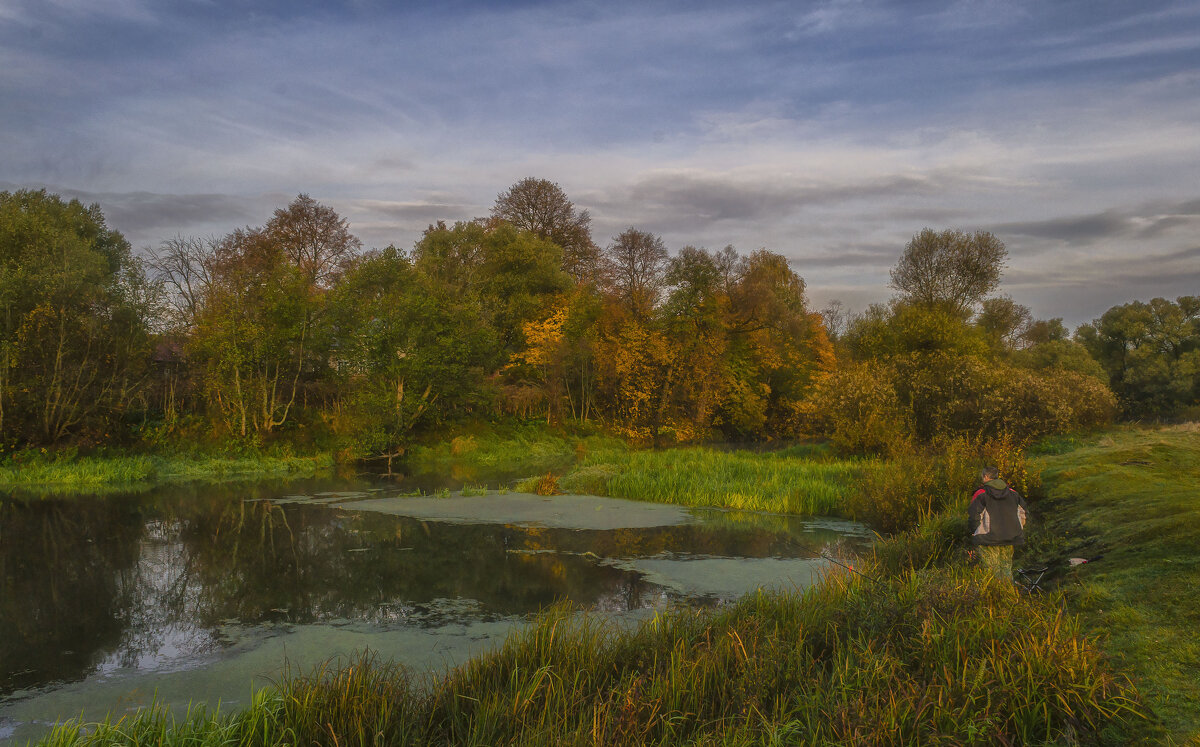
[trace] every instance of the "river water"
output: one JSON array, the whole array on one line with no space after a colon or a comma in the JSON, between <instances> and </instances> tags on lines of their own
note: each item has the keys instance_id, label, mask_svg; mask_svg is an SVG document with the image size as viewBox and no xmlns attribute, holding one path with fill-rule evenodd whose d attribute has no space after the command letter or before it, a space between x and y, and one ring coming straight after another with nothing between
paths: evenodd
<instances>
[{"instance_id":1,"label":"river water","mask_svg":"<svg viewBox=\"0 0 1200 747\"><path fill-rule=\"evenodd\" d=\"M585 496L539 496L491 491L483 495L407 496L396 485L347 479L232 486L175 487L137 494L65 498L0 498L0 742L24 744L63 719L118 717L156 700L182 712L190 702L232 711L248 704L251 692L279 677L286 667L298 672L366 650L421 672L439 672L499 643L506 633L549 604L565 600L593 613L632 623L673 605L718 605L755 589L805 587L829 567L819 556L833 545L840 553L866 545L868 534L861 526L842 521L687 508Z\"/></svg>"}]
</instances>

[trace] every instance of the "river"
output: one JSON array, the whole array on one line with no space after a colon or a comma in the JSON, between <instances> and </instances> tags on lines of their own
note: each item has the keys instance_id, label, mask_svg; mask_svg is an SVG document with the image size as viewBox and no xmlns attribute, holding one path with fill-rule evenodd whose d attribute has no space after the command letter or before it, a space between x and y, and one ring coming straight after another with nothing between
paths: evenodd
<instances>
[{"instance_id":1,"label":"river","mask_svg":"<svg viewBox=\"0 0 1200 747\"><path fill-rule=\"evenodd\" d=\"M546 606L561 600L628 625L673 605L719 606L755 589L805 587L830 567L820 554L864 547L870 534L857 524L838 520L689 508L586 496L540 496L491 490L483 494L406 495L407 486L368 480L331 479L247 485L173 487L132 494L32 499L0 498L0 742L25 744L64 719L118 717L157 700L181 713L190 702L227 711L247 705L251 692L290 670L301 671L366 650L424 673L437 673L499 643L508 632Z\"/></svg>"}]
</instances>

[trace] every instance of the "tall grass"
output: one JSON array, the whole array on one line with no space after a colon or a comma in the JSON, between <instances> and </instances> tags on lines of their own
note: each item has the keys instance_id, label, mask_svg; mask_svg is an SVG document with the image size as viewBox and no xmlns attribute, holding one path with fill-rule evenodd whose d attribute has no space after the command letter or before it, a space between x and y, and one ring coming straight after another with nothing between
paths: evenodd
<instances>
[{"instance_id":1,"label":"tall grass","mask_svg":"<svg viewBox=\"0 0 1200 747\"><path fill-rule=\"evenodd\" d=\"M155 744L315 744L335 745L649 744L1094 744L1119 737L1144 720L1137 695L1128 683L1108 672L1098 651L1051 597L1043 601L1018 599L1010 587L962 567L865 579L852 575L833 576L803 593L756 594L720 611L673 611L626 631L562 607L551 609L499 648L428 684L369 658L291 679L255 698L251 708L232 717L210 718L211 740L203 728L186 722L178 734L162 728L162 715L144 715L85 734L72 725L58 729L43 745Z\"/></svg>"},{"instance_id":2,"label":"tall grass","mask_svg":"<svg viewBox=\"0 0 1200 747\"><path fill-rule=\"evenodd\" d=\"M77 492L99 492L162 484L276 477L297 477L310 476L333 466L333 459L328 453L311 456L261 455L232 457L213 455L180 455L154 455L92 456L61 458L20 455L0 462L0 488L18 489L28 492L51 492L57 494Z\"/></svg>"},{"instance_id":3,"label":"tall grass","mask_svg":"<svg viewBox=\"0 0 1200 747\"><path fill-rule=\"evenodd\" d=\"M447 471L462 466L497 472L513 472L525 469L534 472L564 468L584 455L598 451L625 451L626 445L618 439L593 433L574 434L549 428L543 424L516 424L507 426L477 427L473 431L437 441L413 446L407 461L410 469L419 472Z\"/></svg>"},{"instance_id":4,"label":"tall grass","mask_svg":"<svg viewBox=\"0 0 1200 747\"><path fill-rule=\"evenodd\" d=\"M584 492L652 502L798 514L844 514L844 507L859 477L872 463L859 460L816 458L787 451L774 452L727 451L704 447L691 447L657 451L630 451L612 452L587 458L576 470L565 475L560 481L561 489L568 492Z\"/></svg>"},{"instance_id":5,"label":"tall grass","mask_svg":"<svg viewBox=\"0 0 1200 747\"><path fill-rule=\"evenodd\" d=\"M898 454L861 472L856 491L850 493L844 512L882 532L893 533L909 530L947 510L965 516L969 495L979 484L981 467L996 466L1006 481L1026 497L1040 486L1039 473L1030 467L1024 444L1006 435L995 438L977 439L953 438L943 439L927 448Z\"/></svg>"}]
</instances>

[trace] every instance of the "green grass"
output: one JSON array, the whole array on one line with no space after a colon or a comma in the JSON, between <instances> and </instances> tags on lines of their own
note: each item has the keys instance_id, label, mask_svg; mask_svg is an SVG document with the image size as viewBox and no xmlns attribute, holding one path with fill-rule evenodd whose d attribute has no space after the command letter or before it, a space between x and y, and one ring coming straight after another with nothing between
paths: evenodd
<instances>
[{"instance_id":1,"label":"green grass","mask_svg":"<svg viewBox=\"0 0 1200 747\"><path fill-rule=\"evenodd\" d=\"M0 489L14 489L29 493L52 493L58 495L76 493L91 493L149 487L155 485L194 482L211 482L278 477L306 477L331 468L334 462L331 455L295 456L252 455L234 457L202 454L99 456L63 458L43 457L24 454L0 462Z\"/></svg>"},{"instance_id":2,"label":"green grass","mask_svg":"<svg viewBox=\"0 0 1200 747\"><path fill-rule=\"evenodd\" d=\"M408 467L418 472L446 472L470 475L468 482L478 483L480 471L524 473L530 477L518 482L515 489L531 493L548 472L559 476L558 486L561 492L598 495L664 503L798 514L846 515L846 504L862 471L875 465L873 461L836 459L823 446L804 444L774 451L727 450L710 447L687 447L662 450L635 450L619 439L592 432L571 433L534 423L474 428L446 440L413 448Z\"/></svg>"},{"instance_id":3,"label":"green grass","mask_svg":"<svg viewBox=\"0 0 1200 747\"><path fill-rule=\"evenodd\" d=\"M1030 552L1106 554L1106 562L1083 566L1063 591L1031 599L965 565L965 520L957 506L925 519L915 530L877 541L872 555L855 563L862 575L838 571L804 592L754 594L729 608L667 612L631 631L563 607L549 610L494 651L434 679L414 677L402 668L366 657L304 676L286 675L277 686L259 691L245 711L219 716L198 709L177 720L159 707L111 724L61 726L42 742L47 745L452 744L1122 744L1194 736L1196 603L1189 591L1195 572L1200 435L1178 430L1124 431L1042 451L1047 497L1037 502ZM836 460L813 446L761 453L695 447L653 452L597 440L573 450L576 466L560 478L564 487L639 499L781 512L836 513L875 461ZM509 451L498 446L473 446L489 454Z\"/></svg>"},{"instance_id":4,"label":"green grass","mask_svg":"<svg viewBox=\"0 0 1200 747\"><path fill-rule=\"evenodd\" d=\"M453 435L437 433L437 439L413 446L407 460L408 467L415 472L448 472L465 468L490 472L532 472L563 469L586 454L596 451L625 450L622 440L590 430L574 433L549 427L542 423L512 423L503 425L478 424Z\"/></svg>"},{"instance_id":5,"label":"green grass","mask_svg":"<svg viewBox=\"0 0 1200 747\"><path fill-rule=\"evenodd\" d=\"M871 467L872 461L837 459L814 451L809 445L789 449L764 452L719 450L709 447L689 447L655 451L608 450L588 456L560 479L559 484L563 492L592 494L663 503L797 514L845 515L846 504L863 470Z\"/></svg>"},{"instance_id":6,"label":"green grass","mask_svg":"<svg viewBox=\"0 0 1200 747\"><path fill-rule=\"evenodd\" d=\"M59 727L43 745L188 744L488 745L499 744L729 744L1092 744L1117 742L1142 722L1136 693L1106 669L1102 656L1057 606L1057 599L1021 600L1012 589L962 567L893 575L874 583L849 575L834 576L805 592L750 595L734 606L715 611L676 611L660 615L634 630L624 630L561 607L546 612L533 625L509 637L499 651L478 657L430 684L368 658L306 676L285 678L277 688L259 692L248 710L229 716L190 715L175 730L161 709L81 732L75 724Z\"/></svg>"},{"instance_id":7,"label":"green grass","mask_svg":"<svg viewBox=\"0 0 1200 747\"><path fill-rule=\"evenodd\" d=\"M1072 451L1040 457L1046 498L1033 505L1034 517L1043 523L1030 535L1029 560L1048 561L1063 569L1067 558L1104 556L1101 560L1064 572L1061 582L1072 608L1079 612L1086 630L1100 636L1105 650L1135 678L1174 743L1200 742L1200 595L1196 590L1200 567L1200 429L1196 424L1156 429L1121 429L1087 441Z\"/></svg>"}]
</instances>

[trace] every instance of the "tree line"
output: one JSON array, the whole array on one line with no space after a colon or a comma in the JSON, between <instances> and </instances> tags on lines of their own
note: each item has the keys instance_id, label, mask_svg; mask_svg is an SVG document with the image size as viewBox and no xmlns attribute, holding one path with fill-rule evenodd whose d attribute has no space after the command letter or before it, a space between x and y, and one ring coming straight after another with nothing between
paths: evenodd
<instances>
[{"instance_id":1,"label":"tree line","mask_svg":"<svg viewBox=\"0 0 1200 747\"><path fill-rule=\"evenodd\" d=\"M589 217L553 182L528 177L499 195L488 217L431 225L413 247L364 250L344 218L303 193L259 227L239 228L222 237L176 237L139 258L121 234L109 228L99 207L33 189L0 193L0 446L91 445L168 439L256 444L280 441L342 447L355 456L397 456L413 438L447 423L510 416L597 422L629 438L649 443L828 436L848 451L873 451L983 430L1027 437L1097 425L1114 418L1194 417L1200 398L1200 297L1120 305L1070 334L1059 319L1035 320L1030 310L997 293L1008 254L991 233L923 230L905 247L892 273L893 300L850 316L836 303L820 312L810 309L803 280L779 253L684 247L672 255L660 237L632 226L601 246L592 237Z\"/></svg>"}]
</instances>

